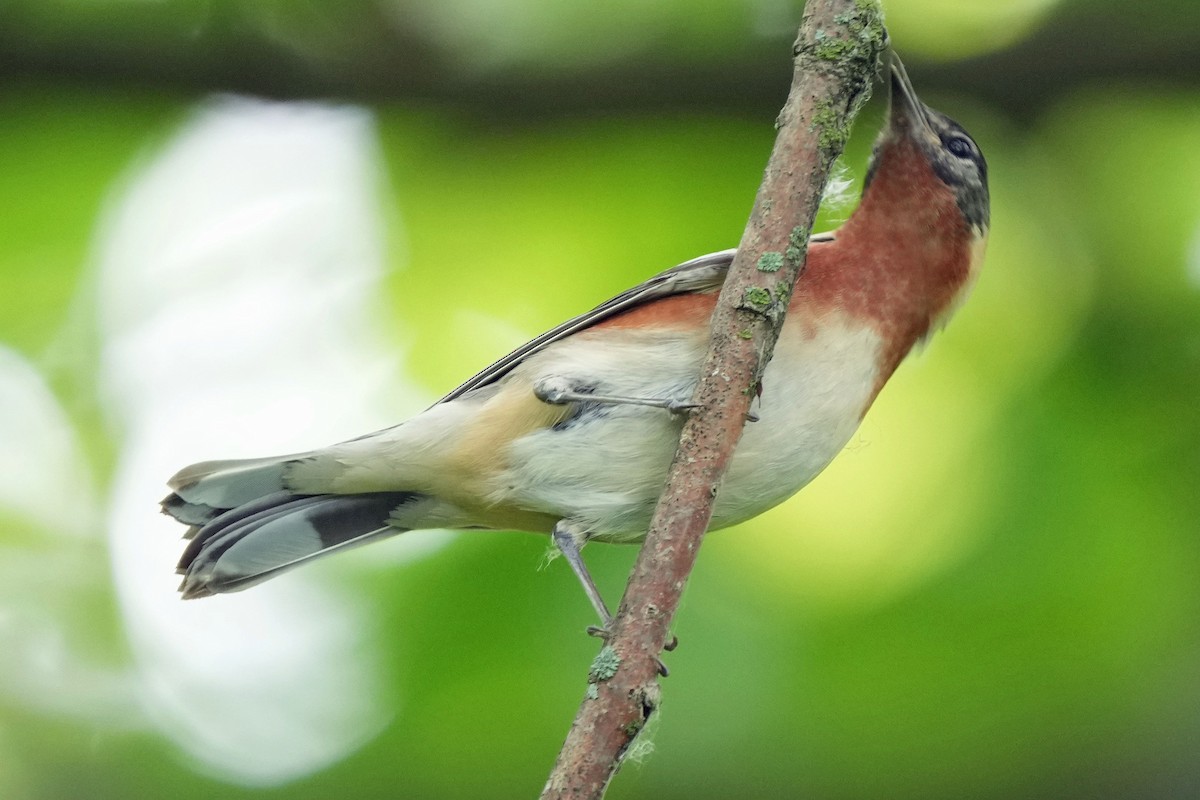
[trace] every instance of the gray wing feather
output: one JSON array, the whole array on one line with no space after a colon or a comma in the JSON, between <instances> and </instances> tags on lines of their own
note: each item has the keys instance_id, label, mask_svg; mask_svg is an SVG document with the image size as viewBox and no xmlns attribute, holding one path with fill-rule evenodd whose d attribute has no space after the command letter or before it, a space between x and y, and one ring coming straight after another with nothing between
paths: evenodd
<instances>
[{"instance_id":1,"label":"gray wing feather","mask_svg":"<svg viewBox=\"0 0 1200 800\"><path fill-rule=\"evenodd\" d=\"M661 273L605 302L591 310L566 321L526 343L475 375L438 401L443 404L496 381L512 370L526 358L553 343L627 310L651 301L674 295L715 290L721 288L736 250L728 249L689 260Z\"/></svg>"}]
</instances>

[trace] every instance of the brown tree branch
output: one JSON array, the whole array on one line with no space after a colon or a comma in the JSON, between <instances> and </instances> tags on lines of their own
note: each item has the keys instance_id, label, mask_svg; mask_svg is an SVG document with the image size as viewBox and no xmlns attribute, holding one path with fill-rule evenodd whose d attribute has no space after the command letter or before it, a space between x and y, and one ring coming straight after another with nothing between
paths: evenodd
<instances>
[{"instance_id":1,"label":"brown tree branch","mask_svg":"<svg viewBox=\"0 0 1200 800\"><path fill-rule=\"evenodd\" d=\"M781 328L794 284L804 268L808 240L830 167L843 148L852 119L867 96L885 37L878 0L809 0L796 42L793 83L777 122L779 132L749 220L712 318L710 346L693 400L700 407L684 425L675 460L604 648L593 664L587 692L543 792L542 798L601 798L624 755L659 704L658 663L675 610L712 514L713 502Z\"/></svg>"}]
</instances>

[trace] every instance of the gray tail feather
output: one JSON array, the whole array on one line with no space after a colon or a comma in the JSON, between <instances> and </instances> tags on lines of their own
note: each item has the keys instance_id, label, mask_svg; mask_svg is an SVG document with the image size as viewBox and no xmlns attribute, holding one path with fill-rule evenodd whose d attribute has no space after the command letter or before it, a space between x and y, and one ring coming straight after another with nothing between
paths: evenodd
<instances>
[{"instance_id":1,"label":"gray tail feather","mask_svg":"<svg viewBox=\"0 0 1200 800\"><path fill-rule=\"evenodd\" d=\"M398 508L423 496L404 492L384 492L349 495L293 495L286 492L277 492L219 514L203 525L196 526L177 568L184 576L180 588L185 599L244 589L321 556L406 530L389 524L389 519Z\"/></svg>"},{"instance_id":2,"label":"gray tail feather","mask_svg":"<svg viewBox=\"0 0 1200 800\"><path fill-rule=\"evenodd\" d=\"M202 462L185 468L174 475L167 483L174 492L162 502L164 512L189 525L203 525L224 511L246 504L266 495L285 489L284 474L288 464L301 456L285 456L268 458Z\"/></svg>"},{"instance_id":3,"label":"gray tail feather","mask_svg":"<svg viewBox=\"0 0 1200 800\"><path fill-rule=\"evenodd\" d=\"M286 490L284 476L288 464L300 455L249 460L204 462L183 469L168 482L174 492L162 501L162 510L190 527L184 536L189 540L177 569L184 577L180 589L186 599L243 589L322 555L406 530L389 523L389 518L403 506L424 496L406 492L384 492L348 495L297 495Z\"/></svg>"}]
</instances>

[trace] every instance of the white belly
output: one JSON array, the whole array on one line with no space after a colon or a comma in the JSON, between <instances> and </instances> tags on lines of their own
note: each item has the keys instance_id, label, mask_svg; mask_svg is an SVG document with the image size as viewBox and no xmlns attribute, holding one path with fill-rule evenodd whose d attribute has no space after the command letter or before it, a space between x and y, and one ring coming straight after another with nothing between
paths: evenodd
<instances>
[{"instance_id":1,"label":"white belly","mask_svg":"<svg viewBox=\"0 0 1200 800\"><path fill-rule=\"evenodd\" d=\"M724 527L754 516L790 497L820 472L844 446L854 432L871 397L877 374L878 336L868 328L822 324L821 332L806 338L784 337L764 375L762 396L752 407L760 419L747 425L717 499L712 528ZM586 405L575 419L555 428L538 430L513 442L508 453L508 466L493 500L578 520L598 539L631 540L643 537L675 449L683 420L667 411L637 405ZM605 331L603 346L589 335L579 335L530 359L521 369L533 379L545 375L565 376L595 386L596 393L638 397L690 399L706 343L702 337Z\"/></svg>"}]
</instances>

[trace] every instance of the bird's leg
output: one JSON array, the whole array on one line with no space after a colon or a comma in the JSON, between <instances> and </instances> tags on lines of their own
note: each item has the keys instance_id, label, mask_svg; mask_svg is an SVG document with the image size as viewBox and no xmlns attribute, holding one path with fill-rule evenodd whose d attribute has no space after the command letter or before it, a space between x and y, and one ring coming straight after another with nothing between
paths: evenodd
<instances>
[{"instance_id":1,"label":"bird's leg","mask_svg":"<svg viewBox=\"0 0 1200 800\"><path fill-rule=\"evenodd\" d=\"M562 405L574 402L589 402L593 403L638 405L665 409L673 413L681 413L697 409L699 405L673 398L646 398L599 394L589 391L582 391L577 388L567 379L560 376L550 376L541 379L534 384L534 392L538 399L553 405Z\"/></svg>"},{"instance_id":2,"label":"bird's leg","mask_svg":"<svg viewBox=\"0 0 1200 800\"><path fill-rule=\"evenodd\" d=\"M583 560L581 551L582 543L586 541L586 532L566 520L560 520L553 529L552 538L556 546L564 556L582 585L585 592L601 619L603 625L587 627L588 634L605 640L609 639L613 618L602 597ZM663 661L656 657L656 670L663 677L667 677L670 673ZM678 643L677 637L672 636L671 640L663 646L665 651L673 651Z\"/></svg>"},{"instance_id":3,"label":"bird's leg","mask_svg":"<svg viewBox=\"0 0 1200 800\"><path fill-rule=\"evenodd\" d=\"M565 520L560 520L553 529L552 536L555 545L565 558L582 585L587 596L600 617L602 625L596 629L589 628L589 633L605 637L612 622L612 616L602 598L599 591L582 558L581 549L582 543L586 540L584 531Z\"/></svg>"},{"instance_id":4,"label":"bird's leg","mask_svg":"<svg viewBox=\"0 0 1200 800\"><path fill-rule=\"evenodd\" d=\"M593 392L574 389L568 380L559 376L553 376L540 379L534 386L535 396L541 401L554 405L562 405L574 402L589 402L607 404L623 404L662 408L673 414L679 414L693 411L700 408L700 404L683 401L676 398L644 398L597 394ZM746 415L747 422L759 422L759 415L749 411Z\"/></svg>"}]
</instances>

